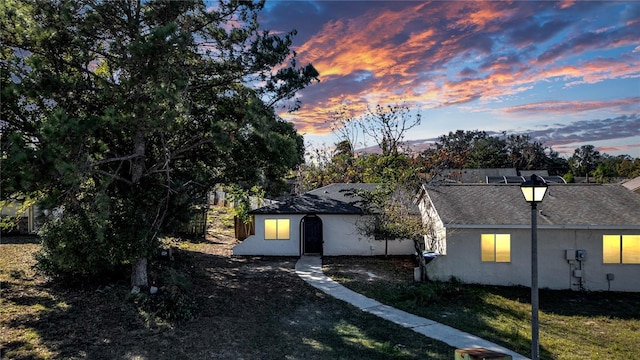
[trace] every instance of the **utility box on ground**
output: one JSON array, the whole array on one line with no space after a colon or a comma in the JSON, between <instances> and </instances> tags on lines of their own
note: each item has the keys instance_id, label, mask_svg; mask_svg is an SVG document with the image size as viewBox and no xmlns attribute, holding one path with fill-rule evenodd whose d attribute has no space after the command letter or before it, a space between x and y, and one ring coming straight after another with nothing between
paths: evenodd
<instances>
[{"instance_id":1,"label":"utility box on ground","mask_svg":"<svg viewBox=\"0 0 640 360\"><path fill-rule=\"evenodd\" d=\"M464 349L455 349L455 360L480 360L484 359L499 360L512 360L512 356L494 351L483 348L468 348Z\"/></svg>"}]
</instances>

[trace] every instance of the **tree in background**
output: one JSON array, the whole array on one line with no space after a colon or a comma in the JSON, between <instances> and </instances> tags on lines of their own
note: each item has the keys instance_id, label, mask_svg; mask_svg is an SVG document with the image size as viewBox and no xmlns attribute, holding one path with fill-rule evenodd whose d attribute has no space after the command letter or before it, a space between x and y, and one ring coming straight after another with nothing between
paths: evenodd
<instances>
[{"instance_id":1,"label":"tree in background","mask_svg":"<svg viewBox=\"0 0 640 360\"><path fill-rule=\"evenodd\" d=\"M470 131L458 130L447 135L440 136L436 142L435 149L429 149L422 154L429 163L431 168L440 169L485 168L498 168L513 167L520 170L545 169L548 163L556 165L557 153L550 149L545 149L541 143L532 140L529 135L513 135L492 136L483 131L476 130Z\"/></svg>"},{"instance_id":2,"label":"tree in background","mask_svg":"<svg viewBox=\"0 0 640 360\"><path fill-rule=\"evenodd\" d=\"M542 169L546 169L550 175L561 176L568 173L569 169L568 161L564 158L560 157L559 153L548 147L548 152L546 152L545 163Z\"/></svg>"},{"instance_id":3,"label":"tree in background","mask_svg":"<svg viewBox=\"0 0 640 360\"><path fill-rule=\"evenodd\" d=\"M351 146L348 142L344 141L339 143L334 147L326 147L316 148L310 151L307 155L309 160L299 167L296 176L297 189L295 193L300 194L321 187L334 183L349 183L362 182L362 172L357 168L356 159L351 152Z\"/></svg>"},{"instance_id":4,"label":"tree in background","mask_svg":"<svg viewBox=\"0 0 640 360\"><path fill-rule=\"evenodd\" d=\"M549 148L548 151L549 155L547 155L545 147L540 142L532 140L529 135L514 135L512 134L505 137L505 148L508 159L508 166L521 170L525 170L546 169L546 166L548 158L558 154Z\"/></svg>"},{"instance_id":5,"label":"tree in background","mask_svg":"<svg viewBox=\"0 0 640 360\"><path fill-rule=\"evenodd\" d=\"M263 202L265 195L265 191L257 186L254 186L248 190L244 189L239 186L234 184L225 187L226 193L229 197L229 200L234 203L233 209L236 223L239 222L243 224L244 231L242 234L247 237L250 233L251 227L254 226L253 221L253 217L250 213L251 209L263 206ZM238 232L236 232L236 236L238 236Z\"/></svg>"},{"instance_id":6,"label":"tree in background","mask_svg":"<svg viewBox=\"0 0 640 360\"><path fill-rule=\"evenodd\" d=\"M466 167L468 157L473 151L474 143L480 139L486 139L487 135L485 131L470 131L458 130L455 132L451 132L447 135L441 135L437 140L435 144L435 149L427 149L424 154L430 163L428 167L438 169L460 169Z\"/></svg>"},{"instance_id":7,"label":"tree in background","mask_svg":"<svg viewBox=\"0 0 640 360\"><path fill-rule=\"evenodd\" d=\"M633 159L628 156L622 156L622 161L616 164L616 171L620 177L629 178L634 178L640 175L640 158Z\"/></svg>"},{"instance_id":8,"label":"tree in background","mask_svg":"<svg viewBox=\"0 0 640 360\"><path fill-rule=\"evenodd\" d=\"M607 183L611 182L616 179L617 175L615 168L606 163L600 163L593 172L593 176L597 183Z\"/></svg>"},{"instance_id":9,"label":"tree in background","mask_svg":"<svg viewBox=\"0 0 640 360\"><path fill-rule=\"evenodd\" d=\"M482 132L483 136L476 139L471 143L468 155L467 155L464 167L469 168L500 168L507 167L509 164L507 159L508 157L505 140L496 137L488 136L486 133Z\"/></svg>"},{"instance_id":10,"label":"tree in background","mask_svg":"<svg viewBox=\"0 0 640 360\"><path fill-rule=\"evenodd\" d=\"M404 144L404 138L409 130L421 124L421 116L418 112L414 118L411 114L411 109L406 105L391 105L383 106L379 104L373 109L368 107L366 113L360 123L363 133L373 138L382 152L382 156L398 155Z\"/></svg>"},{"instance_id":11,"label":"tree in background","mask_svg":"<svg viewBox=\"0 0 640 360\"><path fill-rule=\"evenodd\" d=\"M626 175L624 169L625 165L632 164L632 160L630 156L626 155L613 156L603 153L597 161L597 164L593 173L596 182L601 183L608 183L616 181L619 177L635 177L633 176L626 176L629 175L633 175L633 170Z\"/></svg>"},{"instance_id":12,"label":"tree in background","mask_svg":"<svg viewBox=\"0 0 640 360\"><path fill-rule=\"evenodd\" d=\"M3 176L1 189L6 193L42 194L43 206L63 208L62 216L48 219L42 230L43 250L39 258L40 267L51 274L91 277L124 265L132 265L131 286L147 286L147 258L157 251L158 237L187 216L193 202L199 202L215 183L263 183L301 162L301 138L294 129L274 116L274 104L293 98L296 92L317 79L318 73L310 64L299 68L290 49L295 32L279 35L258 31L257 15L265 2L222 1L211 7L204 2L123 0L51 1L46 0L8 1L0 2L0 62Z\"/></svg>"},{"instance_id":13,"label":"tree in background","mask_svg":"<svg viewBox=\"0 0 640 360\"><path fill-rule=\"evenodd\" d=\"M575 149L574 153L568 160L571 171L574 176L586 176L587 180L587 184L589 181L589 177L592 171L596 169L597 164L601 157L601 154L597 151L593 145L583 145L580 147Z\"/></svg>"},{"instance_id":14,"label":"tree in background","mask_svg":"<svg viewBox=\"0 0 640 360\"><path fill-rule=\"evenodd\" d=\"M351 154L352 158L354 156L356 147L365 145L359 141L361 134L360 132L362 127L361 123L362 119L355 116L354 114L354 110L350 109L345 105L342 105L338 110L331 114L331 116L327 123L330 128L332 133L337 137L337 150L344 154Z\"/></svg>"},{"instance_id":15,"label":"tree in background","mask_svg":"<svg viewBox=\"0 0 640 360\"><path fill-rule=\"evenodd\" d=\"M299 174L300 192L307 191L333 183L380 182L385 178L392 178L397 177L413 162L404 143L406 132L420 123L420 115L413 117L408 106L404 105L393 105L385 106L377 105L373 111L369 107L366 114L359 118L354 117L345 106L332 115L329 125L338 141L333 148L326 147L313 150L309 156L312 160L302 168ZM360 136L369 135L375 139L380 151L372 153L357 153L356 148Z\"/></svg>"}]
</instances>

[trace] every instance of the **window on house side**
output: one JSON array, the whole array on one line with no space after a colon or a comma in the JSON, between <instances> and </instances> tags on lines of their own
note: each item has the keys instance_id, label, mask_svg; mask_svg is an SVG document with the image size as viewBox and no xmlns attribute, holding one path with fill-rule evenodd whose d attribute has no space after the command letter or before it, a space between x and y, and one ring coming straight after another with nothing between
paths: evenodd
<instances>
[{"instance_id":1,"label":"window on house side","mask_svg":"<svg viewBox=\"0 0 640 360\"><path fill-rule=\"evenodd\" d=\"M289 233L290 235L289 219L278 219L277 222L277 228L278 226L277 233L277 238L281 240L287 239L288 240L290 238Z\"/></svg>"},{"instance_id":2,"label":"window on house side","mask_svg":"<svg viewBox=\"0 0 640 360\"><path fill-rule=\"evenodd\" d=\"M481 261L486 262L510 262L510 234L481 234Z\"/></svg>"},{"instance_id":3,"label":"window on house side","mask_svg":"<svg viewBox=\"0 0 640 360\"><path fill-rule=\"evenodd\" d=\"M289 219L265 219L265 240L290 240L290 226Z\"/></svg>"},{"instance_id":4,"label":"window on house side","mask_svg":"<svg viewBox=\"0 0 640 360\"><path fill-rule=\"evenodd\" d=\"M607 264L608 263L620 263L621 254L620 237L619 235L603 235L603 263Z\"/></svg>"},{"instance_id":5,"label":"window on house side","mask_svg":"<svg viewBox=\"0 0 640 360\"><path fill-rule=\"evenodd\" d=\"M496 234L496 262L510 262L510 234Z\"/></svg>"},{"instance_id":6,"label":"window on house side","mask_svg":"<svg viewBox=\"0 0 640 360\"><path fill-rule=\"evenodd\" d=\"M629 264L640 264L640 235L622 235L622 263Z\"/></svg>"},{"instance_id":7,"label":"window on house side","mask_svg":"<svg viewBox=\"0 0 640 360\"><path fill-rule=\"evenodd\" d=\"M277 239L277 220L275 219L265 219L265 239L268 240L273 239Z\"/></svg>"},{"instance_id":8,"label":"window on house side","mask_svg":"<svg viewBox=\"0 0 640 360\"><path fill-rule=\"evenodd\" d=\"M603 235L603 263L608 264L640 264L640 235Z\"/></svg>"},{"instance_id":9,"label":"window on house side","mask_svg":"<svg viewBox=\"0 0 640 360\"><path fill-rule=\"evenodd\" d=\"M491 262L495 261L495 234L481 234L481 260L484 262Z\"/></svg>"}]
</instances>

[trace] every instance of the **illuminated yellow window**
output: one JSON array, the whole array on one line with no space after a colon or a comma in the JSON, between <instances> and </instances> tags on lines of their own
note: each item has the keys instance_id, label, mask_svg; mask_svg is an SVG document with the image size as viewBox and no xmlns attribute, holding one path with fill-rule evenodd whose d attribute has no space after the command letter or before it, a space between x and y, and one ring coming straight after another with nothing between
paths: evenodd
<instances>
[{"instance_id":1,"label":"illuminated yellow window","mask_svg":"<svg viewBox=\"0 0 640 360\"><path fill-rule=\"evenodd\" d=\"M277 239L277 220L275 219L265 219L265 239Z\"/></svg>"},{"instance_id":2,"label":"illuminated yellow window","mask_svg":"<svg viewBox=\"0 0 640 360\"><path fill-rule=\"evenodd\" d=\"M620 263L621 254L621 250L620 237L619 235L603 235L603 263Z\"/></svg>"},{"instance_id":3,"label":"illuminated yellow window","mask_svg":"<svg viewBox=\"0 0 640 360\"><path fill-rule=\"evenodd\" d=\"M495 234L481 234L481 260L484 262L495 261Z\"/></svg>"},{"instance_id":4,"label":"illuminated yellow window","mask_svg":"<svg viewBox=\"0 0 640 360\"><path fill-rule=\"evenodd\" d=\"M622 235L622 264L640 264L640 235Z\"/></svg>"},{"instance_id":5,"label":"illuminated yellow window","mask_svg":"<svg viewBox=\"0 0 640 360\"><path fill-rule=\"evenodd\" d=\"M510 262L510 234L481 234L481 260L484 262Z\"/></svg>"},{"instance_id":6,"label":"illuminated yellow window","mask_svg":"<svg viewBox=\"0 0 640 360\"><path fill-rule=\"evenodd\" d=\"M289 219L278 219L277 222L277 238L280 239L288 239L291 237L289 236L290 232Z\"/></svg>"},{"instance_id":7,"label":"illuminated yellow window","mask_svg":"<svg viewBox=\"0 0 640 360\"><path fill-rule=\"evenodd\" d=\"M603 235L603 263L628 264L640 264L640 235Z\"/></svg>"},{"instance_id":8,"label":"illuminated yellow window","mask_svg":"<svg viewBox=\"0 0 640 360\"><path fill-rule=\"evenodd\" d=\"M290 239L290 224L289 219L265 219L265 240L286 240Z\"/></svg>"},{"instance_id":9,"label":"illuminated yellow window","mask_svg":"<svg viewBox=\"0 0 640 360\"><path fill-rule=\"evenodd\" d=\"M510 234L496 234L496 262L510 262Z\"/></svg>"}]
</instances>

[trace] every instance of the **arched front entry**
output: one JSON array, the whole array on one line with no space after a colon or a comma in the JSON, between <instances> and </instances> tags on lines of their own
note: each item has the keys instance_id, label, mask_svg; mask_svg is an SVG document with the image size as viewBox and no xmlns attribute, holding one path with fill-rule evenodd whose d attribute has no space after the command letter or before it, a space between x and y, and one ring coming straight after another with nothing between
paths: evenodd
<instances>
[{"instance_id":1,"label":"arched front entry","mask_svg":"<svg viewBox=\"0 0 640 360\"><path fill-rule=\"evenodd\" d=\"M314 215L307 215L301 220L302 236L303 254L317 254L322 255L323 234L322 227L322 220L318 216Z\"/></svg>"}]
</instances>

